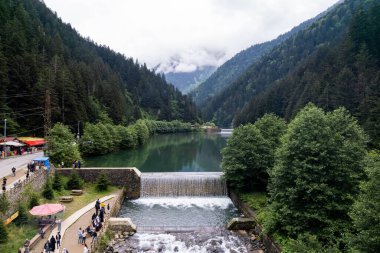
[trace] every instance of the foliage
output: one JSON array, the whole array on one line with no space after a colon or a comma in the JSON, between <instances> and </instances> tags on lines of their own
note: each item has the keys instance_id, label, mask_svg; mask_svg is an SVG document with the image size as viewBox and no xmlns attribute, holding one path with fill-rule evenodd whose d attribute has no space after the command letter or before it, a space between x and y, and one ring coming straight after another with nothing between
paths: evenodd
<instances>
[{"instance_id":1,"label":"foliage","mask_svg":"<svg viewBox=\"0 0 380 253\"><path fill-rule=\"evenodd\" d=\"M52 186L52 184L50 179L49 177L43 187L42 194L43 197L49 200L53 199L54 197L54 192Z\"/></svg>"},{"instance_id":2,"label":"foliage","mask_svg":"<svg viewBox=\"0 0 380 253\"><path fill-rule=\"evenodd\" d=\"M102 171L97 178L96 183L96 189L99 191L106 191L111 183L108 177L104 171Z\"/></svg>"},{"instance_id":3,"label":"foliage","mask_svg":"<svg viewBox=\"0 0 380 253\"><path fill-rule=\"evenodd\" d=\"M227 146L222 151L222 166L227 183L233 188L240 190L246 190L251 189L256 190L265 189L267 181L267 171L269 164L268 162L270 153L268 143L263 137L257 127L251 124L247 124L247 125L236 128L227 142Z\"/></svg>"},{"instance_id":4,"label":"foliage","mask_svg":"<svg viewBox=\"0 0 380 253\"><path fill-rule=\"evenodd\" d=\"M8 237L8 233L6 228L3 222L4 221L0 219L0 244L3 244L7 242Z\"/></svg>"},{"instance_id":5,"label":"foliage","mask_svg":"<svg viewBox=\"0 0 380 253\"><path fill-rule=\"evenodd\" d=\"M27 224L27 223L29 219L26 207L23 203L19 203L18 210L19 213L17 218L14 220L15 224L19 226L22 225Z\"/></svg>"},{"instance_id":6,"label":"foliage","mask_svg":"<svg viewBox=\"0 0 380 253\"><path fill-rule=\"evenodd\" d=\"M149 130L144 120L138 120L133 126L134 129L137 135L137 138L139 145L142 145L146 143L149 137Z\"/></svg>"},{"instance_id":7,"label":"foliage","mask_svg":"<svg viewBox=\"0 0 380 253\"><path fill-rule=\"evenodd\" d=\"M9 113L10 134L24 133L40 135L43 133L42 123L46 90L55 91L50 93L52 108L52 123L61 122L74 128L78 122L96 122L120 124L125 124L136 121L146 114L161 120L169 120L178 119L186 121L198 121L197 111L190 97L183 95L173 86L166 82L164 76L151 70L145 65L112 50L108 47L99 45L87 38L81 37L70 24L66 24L40 0L5 0L0 2L0 37L3 38L0 43L0 108L7 108L2 112Z\"/></svg>"},{"instance_id":8,"label":"foliage","mask_svg":"<svg viewBox=\"0 0 380 253\"><path fill-rule=\"evenodd\" d=\"M311 235L306 233L298 235L297 239L290 239L284 247L282 252L287 253L306 253L304 252L311 253L339 253L341 252L337 246L335 245L323 245L318 239L315 235Z\"/></svg>"},{"instance_id":9,"label":"foliage","mask_svg":"<svg viewBox=\"0 0 380 253\"><path fill-rule=\"evenodd\" d=\"M84 184L84 182L79 175L76 170L73 170L71 173L69 178L66 184L66 188L70 190L77 189L82 189Z\"/></svg>"},{"instance_id":10,"label":"foliage","mask_svg":"<svg viewBox=\"0 0 380 253\"><path fill-rule=\"evenodd\" d=\"M30 195L28 207L31 209L35 206L38 206L39 204L39 199L37 194L35 193L34 193Z\"/></svg>"},{"instance_id":11,"label":"foliage","mask_svg":"<svg viewBox=\"0 0 380 253\"><path fill-rule=\"evenodd\" d=\"M243 202L244 202L253 210L254 210L260 223L264 221L265 215L265 210L267 203L267 199L266 192L253 192L249 193L243 193L239 194Z\"/></svg>"},{"instance_id":12,"label":"foliage","mask_svg":"<svg viewBox=\"0 0 380 253\"><path fill-rule=\"evenodd\" d=\"M53 189L57 191L61 191L63 187L63 179L61 174L56 172L54 176L52 187Z\"/></svg>"},{"instance_id":13,"label":"foliage","mask_svg":"<svg viewBox=\"0 0 380 253\"><path fill-rule=\"evenodd\" d=\"M0 199L0 213L6 214L5 213L8 211L9 207L10 204L8 199L7 194L1 194Z\"/></svg>"},{"instance_id":14,"label":"foliage","mask_svg":"<svg viewBox=\"0 0 380 253\"><path fill-rule=\"evenodd\" d=\"M380 183L380 154L373 152L369 154L366 165L367 180L364 180L360 185L360 193L354 202L353 209L350 214L354 225L354 231L358 231L352 234L350 240L350 245L354 252L361 252L374 253L380 251Z\"/></svg>"},{"instance_id":15,"label":"foliage","mask_svg":"<svg viewBox=\"0 0 380 253\"><path fill-rule=\"evenodd\" d=\"M75 160L81 160L80 153L78 147L75 143L75 139L69 128L61 123L57 123L49 132L48 140L49 146L48 145L49 151L49 156L52 162L59 164L63 162L66 164L71 164Z\"/></svg>"},{"instance_id":16,"label":"foliage","mask_svg":"<svg viewBox=\"0 0 380 253\"><path fill-rule=\"evenodd\" d=\"M271 232L275 232L293 238L300 234L307 233L317 236L317 240L337 242L349 226L348 211L351 207L353 198L358 192L359 181L363 174L363 161L366 143L363 131L345 109L341 108L329 113L309 103L295 118L288 126L287 130L281 141L281 145L276 154L276 160L274 168L270 172L271 179L269 186L270 195L269 216L265 223L265 227Z\"/></svg>"}]
</instances>

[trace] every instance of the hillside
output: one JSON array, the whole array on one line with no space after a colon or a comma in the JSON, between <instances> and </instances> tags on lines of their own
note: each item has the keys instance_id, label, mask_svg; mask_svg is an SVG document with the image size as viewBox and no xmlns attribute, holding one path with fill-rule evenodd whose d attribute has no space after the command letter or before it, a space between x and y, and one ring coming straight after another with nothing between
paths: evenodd
<instances>
[{"instance_id":1,"label":"hillside","mask_svg":"<svg viewBox=\"0 0 380 253\"><path fill-rule=\"evenodd\" d=\"M0 106L1 118L7 118L8 128L8 134L17 135L27 135L41 134L43 130L45 104L50 100L52 123L60 121L74 128L78 120L82 122L94 122L100 120L107 121L108 116L115 124L126 124L143 117L147 117L165 120L177 119L187 121L197 121L197 114L195 106L189 98L183 95L173 86L168 84L163 76L148 69L144 64L140 64L135 60L118 53L105 46L101 46L87 38L82 38L70 24L64 24L58 16L46 7L43 1L33 0L2 0L0 4Z\"/></svg>"},{"instance_id":2,"label":"hillside","mask_svg":"<svg viewBox=\"0 0 380 253\"><path fill-rule=\"evenodd\" d=\"M248 122L253 122L267 112L274 112L290 120L307 102L312 102L319 106L329 110L342 106L346 107L357 118L371 138L371 145L379 147L380 141L380 91L380 4L378 0L374 6L360 8L355 14L350 26L349 31L341 42L334 46L322 45L313 55L266 91L254 97L250 102L235 118L235 125Z\"/></svg>"},{"instance_id":3,"label":"hillside","mask_svg":"<svg viewBox=\"0 0 380 253\"><path fill-rule=\"evenodd\" d=\"M301 30L273 48L249 67L230 85L217 95L208 101L202 108L202 116L207 120L212 120L221 126L228 126L232 124L235 116L250 101L252 97L259 94L287 75L295 68L302 63L322 46L333 46L340 42L345 34L347 33L352 15L356 10L361 1L357 0L349 0L336 6L305 29Z\"/></svg>"},{"instance_id":4,"label":"hillside","mask_svg":"<svg viewBox=\"0 0 380 253\"><path fill-rule=\"evenodd\" d=\"M225 88L232 84L238 77L254 63L276 46L280 44L294 34L307 27L311 24L318 18L324 15L323 13L314 18L306 21L295 27L291 31L279 36L275 39L270 41L254 45L240 52L222 65L208 78L195 89L191 93L197 105L203 105L206 101L220 93Z\"/></svg>"},{"instance_id":5,"label":"hillside","mask_svg":"<svg viewBox=\"0 0 380 253\"><path fill-rule=\"evenodd\" d=\"M179 89L182 93L186 94L197 87L200 83L204 82L215 70L216 68L212 66L205 66L201 67L198 67L195 71L187 72L173 72L165 73L165 75L166 81L172 84Z\"/></svg>"}]
</instances>

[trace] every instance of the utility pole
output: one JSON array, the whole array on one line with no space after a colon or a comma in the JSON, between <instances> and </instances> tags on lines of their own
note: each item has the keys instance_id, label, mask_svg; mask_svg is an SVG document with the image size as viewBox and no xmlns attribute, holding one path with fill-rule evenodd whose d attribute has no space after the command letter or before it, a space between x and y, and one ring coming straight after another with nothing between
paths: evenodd
<instances>
[{"instance_id":1,"label":"utility pole","mask_svg":"<svg viewBox=\"0 0 380 253\"><path fill-rule=\"evenodd\" d=\"M45 96L45 104L44 123L44 129L45 147L45 152L48 152L48 145L47 140L49 132L49 131L51 128L51 96L49 87L46 91Z\"/></svg>"},{"instance_id":2,"label":"utility pole","mask_svg":"<svg viewBox=\"0 0 380 253\"><path fill-rule=\"evenodd\" d=\"M6 138L6 130L7 124L6 126L7 120L8 119L4 119L4 144L3 148L4 154L4 159L6 156L6 144L5 146Z\"/></svg>"}]
</instances>

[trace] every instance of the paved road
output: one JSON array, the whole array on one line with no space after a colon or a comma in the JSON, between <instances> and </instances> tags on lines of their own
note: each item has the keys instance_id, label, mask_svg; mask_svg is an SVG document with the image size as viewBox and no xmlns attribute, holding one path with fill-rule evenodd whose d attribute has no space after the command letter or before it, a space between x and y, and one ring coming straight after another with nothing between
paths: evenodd
<instances>
[{"instance_id":1,"label":"paved road","mask_svg":"<svg viewBox=\"0 0 380 253\"><path fill-rule=\"evenodd\" d=\"M2 178L12 173L11 170L13 166L17 169L15 170L19 170L26 166L29 162L38 157L44 156L42 151L31 154L28 154L20 156L9 158L4 159L0 159L0 178Z\"/></svg>"}]
</instances>

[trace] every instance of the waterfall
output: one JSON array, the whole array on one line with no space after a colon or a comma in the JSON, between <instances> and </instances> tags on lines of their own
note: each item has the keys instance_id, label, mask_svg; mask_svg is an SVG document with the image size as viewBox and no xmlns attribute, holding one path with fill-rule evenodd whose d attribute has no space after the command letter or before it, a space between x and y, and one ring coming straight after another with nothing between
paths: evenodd
<instances>
[{"instance_id":1,"label":"waterfall","mask_svg":"<svg viewBox=\"0 0 380 253\"><path fill-rule=\"evenodd\" d=\"M184 196L227 196L227 188L225 182L222 178L222 172L202 172L198 173L186 172L175 172L173 173L143 173L141 179L141 197L162 197L167 196L171 197Z\"/></svg>"}]
</instances>

